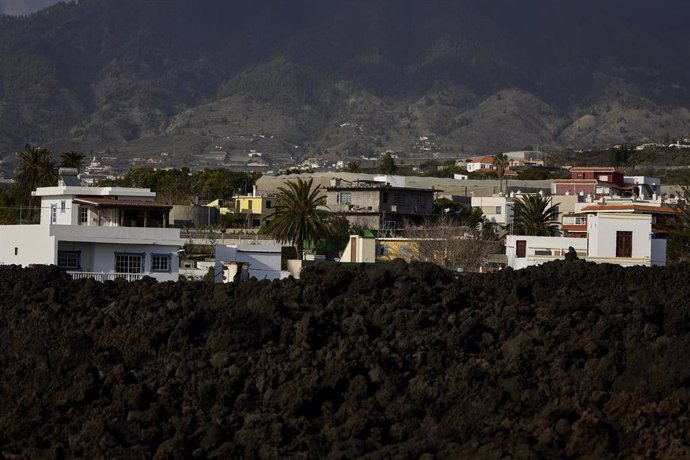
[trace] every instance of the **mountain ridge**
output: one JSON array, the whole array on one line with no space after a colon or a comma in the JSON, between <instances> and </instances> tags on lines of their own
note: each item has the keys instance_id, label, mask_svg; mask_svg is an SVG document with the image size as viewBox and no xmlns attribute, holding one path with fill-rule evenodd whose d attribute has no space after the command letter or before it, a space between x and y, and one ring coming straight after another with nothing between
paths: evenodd
<instances>
[{"instance_id":1,"label":"mountain ridge","mask_svg":"<svg viewBox=\"0 0 690 460\"><path fill-rule=\"evenodd\" d=\"M366 1L262 0L248 4L215 0L154 2L83 0L78 3L60 3L23 18L0 16L0 159L10 160L26 141L59 149L149 154L167 151L180 161L193 161L187 143L179 144L175 136L192 137L200 154L217 148L237 155L257 147L277 157L300 157L324 152L344 156L372 150L393 149L404 153L413 152L420 137L434 136L436 152L490 152L529 144L582 147L635 140L656 135L690 133L690 36L681 20L690 7L668 0L651 6L642 1L581 2L513 1ZM236 136L261 134L275 137L280 132L279 142L223 142Z\"/></svg>"}]
</instances>

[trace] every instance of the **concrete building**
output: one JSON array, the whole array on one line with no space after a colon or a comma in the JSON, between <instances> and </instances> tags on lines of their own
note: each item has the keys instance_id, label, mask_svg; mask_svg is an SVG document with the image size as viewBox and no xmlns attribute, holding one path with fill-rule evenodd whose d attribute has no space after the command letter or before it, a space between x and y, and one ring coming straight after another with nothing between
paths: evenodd
<instances>
[{"instance_id":1,"label":"concrete building","mask_svg":"<svg viewBox=\"0 0 690 460\"><path fill-rule=\"evenodd\" d=\"M481 209L487 221L504 226L508 225L513 219L514 196L508 195L498 194L490 197L472 197L471 202L472 207Z\"/></svg>"},{"instance_id":2,"label":"concrete building","mask_svg":"<svg viewBox=\"0 0 690 460\"><path fill-rule=\"evenodd\" d=\"M327 206L333 211L342 214L350 223L373 230L393 232L405 226L411 221L418 221L432 214L435 194L440 191L433 188L425 189L406 187L404 181L398 180L399 176L383 176L372 181L357 181L351 182L338 179L333 179L327 190Z\"/></svg>"},{"instance_id":3,"label":"concrete building","mask_svg":"<svg viewBox=\"0 0 690 460\"><path fill-rule=\"evenodd\" d=\"M86 187L78 185L67 185L62 178L59 186L38 188L33 194L41 199L40 223L35 225L12 225L0 226L0 264L16 264L26 266L34 264L53 264L65 269L76 278L113 279L117 277L133 280L148 276L154 277L160 281L177 280L179 263L178 252L182 243L179 229L168 228L170 206L154 202L155 194L148 189L109 187Z\"/></svg>"}]
</instances>

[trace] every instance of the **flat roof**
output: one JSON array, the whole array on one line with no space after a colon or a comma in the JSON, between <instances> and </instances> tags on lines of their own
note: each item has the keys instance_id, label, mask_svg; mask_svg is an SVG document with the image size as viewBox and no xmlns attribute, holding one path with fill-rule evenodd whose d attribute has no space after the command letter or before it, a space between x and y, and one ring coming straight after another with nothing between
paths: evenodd
<instances>
[{"instance_id":1,"label":"flat roof","mask_svg":"<svg viewBox=\"0 0 690 460\"><path fill-rule=\"evenodd\" d=\"M131 208L135 207L156 208L162 208L171 209L172 205L161 204L153 201L141 200L117 199L94 197L76 197L73 202L107 208L118 207L127 207Z\"/></svg>"}]
</instances>

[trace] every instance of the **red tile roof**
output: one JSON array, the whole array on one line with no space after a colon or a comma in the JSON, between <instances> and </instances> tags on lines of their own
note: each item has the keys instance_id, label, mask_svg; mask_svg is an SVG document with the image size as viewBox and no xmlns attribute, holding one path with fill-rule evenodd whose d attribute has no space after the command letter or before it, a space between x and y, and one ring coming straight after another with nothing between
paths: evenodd
<instances>
[{"instance_id":1,"label":"red tile roof","mask_svg":"<svg viewBox=\"0 0 690 460\"><path fill-rule=\"evenodd\" d=\"M620 204L616 205L604 204L602 205L592 205L584 207L581 211L586 212L611 211L621 211L636 212L654 214L674 214L677 212L676 208L668 206L657 206L633 204Z\"/></svg>"}]
</instances>

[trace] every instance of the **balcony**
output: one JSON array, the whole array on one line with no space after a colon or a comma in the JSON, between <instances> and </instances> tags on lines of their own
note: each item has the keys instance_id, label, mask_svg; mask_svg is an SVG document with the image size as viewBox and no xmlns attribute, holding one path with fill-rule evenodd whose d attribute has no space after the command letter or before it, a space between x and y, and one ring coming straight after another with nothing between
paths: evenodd
<instances>
[{"instance_id":1,"label":"balcony","mask_svg":"<svg viewBox=\"0 0 690 460\"><path fill-rule=\"evenodd\" d=\"M81 272L69 271L67 272L74 280L83 279L93 279L98 282L111 281L115 280L117 278L124 279L129 282L141 280L146 276L151 276L146 274L120 273L88 272Z\"/></svg>"}]
</instances>

